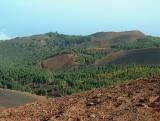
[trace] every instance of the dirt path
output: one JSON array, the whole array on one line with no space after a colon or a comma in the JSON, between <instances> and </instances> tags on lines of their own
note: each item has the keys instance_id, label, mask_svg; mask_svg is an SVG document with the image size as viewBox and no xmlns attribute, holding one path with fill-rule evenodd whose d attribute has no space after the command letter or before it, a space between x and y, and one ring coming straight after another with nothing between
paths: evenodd
<instances>
[{"instance_id":1,"label":"dirt path","mask_svg":"<svg viewBox=\"0 0 160 121\"><path fill-rule=\"evenodd\" d=\"M0 121L160 121L160 78L153 78L151 79L141 79L129 82L124 84L114 85L106 88L96 89L86 92L64 97L52 99L45 102L38 102L30 104L16 108L6 110L0 113Z\"/></svg>"}]
</instances>

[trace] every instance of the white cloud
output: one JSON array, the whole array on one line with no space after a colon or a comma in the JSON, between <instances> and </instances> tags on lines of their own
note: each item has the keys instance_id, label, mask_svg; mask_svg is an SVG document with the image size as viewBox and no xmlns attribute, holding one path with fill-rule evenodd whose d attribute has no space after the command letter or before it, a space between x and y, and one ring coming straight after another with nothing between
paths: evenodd
<instances>
[{"instance_id":1,"label":"white cloud","mask_svg":"<svg viewBox=\"0 0 160 121\"><path fill-rule=\"evenodd\" d=\"M0 40L8 40L12 38L3 32L0 32Z\"/></svg>"}]
</instances>

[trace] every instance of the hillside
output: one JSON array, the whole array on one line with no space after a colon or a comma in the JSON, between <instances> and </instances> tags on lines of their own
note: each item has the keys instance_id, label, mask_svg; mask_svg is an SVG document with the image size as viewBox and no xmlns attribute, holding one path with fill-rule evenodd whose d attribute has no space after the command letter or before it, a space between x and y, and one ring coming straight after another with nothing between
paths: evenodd
<instances>
[{"instance_id":1,"label":"hillside","mask_svg":"<svg viewBox=\"0 0 160 121\"><path fill-rule=\"evenodd\" d=\"M111 46L115 45L116 41L118 41L117 45L118 44L124 44L124 40L126 44L135 41L140 38L144 37L144 34L140 32L136 31L131 31L129 32L124 32L100 33L96 33L92 35L85 36L81 36L67 35L55 33L48 33L40 35L35 35L28 37L15 38L11 40L2 42L0 42L0 59L3 60L7 61L10 63L22 64L29 65L34 65L47 58L53 56L60 54L68 53L71 54L77 54L83 55L88 57L87 53L85 53L86 50L92 48L102 48L102 47L101 45L96 43L103 43L103 45L107 45L103 49L107 49ZM95 43L94 41L96 38L96 42Z\"/></svg>"},{"instance_id":2,"label":"hillside","mask_svg":"<svg viewBox=\"0 0 160 121\"><path fill-rule=\"evenodd\" d=\"M134 42L138 39L140 38L144 38L145 36L142 32L138 31L128 31L124 32L100 32L93 34L91 39L91 43L98 44L103 47L107 47L111 45L118 45L130 43Z\"/></svg>"},{"instance_id":3,"label":"hillside","mask_svg":"<svg viewBox=\"0 0 160 121\"><path fill-rule=\"evenodd\" d=\"M143 65L152 64L160 64L160 56L159 58L160 52L160 48L148 48L146 49L140 49L125 51L121 51L113 53L110 55L100 59L96 61L96 65L101 66L107 64L145 64Z\"/></svg>"},{"instance_id":4,"label":"hillside","mask_svg":"<svg viewBox=\"0 0 160 121\"><path fill-rule=\"evenodd\" d=\"M76 94L69 96L59 98L51 99L45 102L38 102L19 107L6 110L0 112L0 120L11 121L11 120L16 121L22 120L25 121L69 121L116 121L159 121L160 119L160 77L155 77L147 79L141 79L130 81L127 83L110 86L105 88L95 89L87 92Z\"/></svg>"},{"instance_id":5,"label":"hillside","mask_svg":"<svg viewBox=\"0 0 160 121\"><path fill-rule=\"evenodd\" d=\"M0 89L0 110L4 109L18 106L23 105L25 104L34 102L40 100L45 100L45 97L42 97L34 95L27 93L15 91L10 90Z\"/></svg>"},{"instance_id":6,"label":"hillside","mask_svg":"<svg viewBox=\"0 0 160 121\"><path fill-rule=\"evenodd\" d=\"M139 31L129 31L127 32L100 32L86 36L68 35L50 32L45 34L29 36L30 37L21 37L15 38L11 40L5 41L0 41L0 88L31 92L38 95L53 97L68 95L73 93L78 92L89 90L93 88L97 88L102 87L124 81L125 80L136 79L140 77L148 77L151 75L160 75L159 58L160 38L156 37L148 36ZM119 62L124 62L125 65L117 64ZM145 60L145 65L139 65ZM132 56L137 57L131 61ZM103 65L100 67L95 65ZM136 63L135 66L131 64ZM113 62L117 60L118 62Z\"/></svg>"}]
</instances>

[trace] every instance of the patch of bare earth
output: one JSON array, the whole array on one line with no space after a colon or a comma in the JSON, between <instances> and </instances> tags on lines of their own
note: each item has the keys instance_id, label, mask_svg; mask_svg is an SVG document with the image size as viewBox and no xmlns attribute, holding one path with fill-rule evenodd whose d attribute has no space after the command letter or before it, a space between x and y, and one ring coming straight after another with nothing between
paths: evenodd
<instances>
[{"instance_id":1,"label":"patch of bare earth","mask_svg":"<svg viewBox=\"0 0 160 121\"><path fill-rule=\"evenodd\" d=\"M101 66L109 63L114 61L119 58L123 57L128 53L124 51L118 51L120 52L115 52L107 56L100 59L96 60L95 65L97 66Z\"/></svg>"},{"instance_id":2,"label":"patch of bare earth","mask_svg":"<svg viewBox=\"0 0 160 121\"><path fill-rule=\"evenodd\" d=\"M122 84L114 85L109 87L98 89L94 89L90 91L69 96L52 99L45 102L38 102L30 104L16 108L6 110L0 113L0 121L160 121L160 78L154 78L148 79L140 79L126 83Z\"/></svg>"},{"instance_id":3,"label":"patch of bare earth","mask_svg":"<svg viewBox=\"0 0 160 121\"><path fill-rule=\"evenodd\" d=\"M114 52L109 55L105 57L99 58L101 59L96 60L95 64L98 66L102 66L108 64L155 64L153 65L158 64L160 64L160 55L159 57L160 52L160 48L145 48L143 49L136 49L125 51Z\"/></svg>"},{"instance_id":4,"label":"patch of bare earth","mask_svg":"<svg viewBox=\"0 0 160 121\"><path fill-rule=\"evenodd\" d=\"M80 66L78 65L80 64L76 62L76 57L72 54L60 54L62 55L58 55L47 59L42 61L41 64L41 65L43 68L47 68L51 70L61 70L67 68L71 68Z\"/></svg>"}]
</instances>

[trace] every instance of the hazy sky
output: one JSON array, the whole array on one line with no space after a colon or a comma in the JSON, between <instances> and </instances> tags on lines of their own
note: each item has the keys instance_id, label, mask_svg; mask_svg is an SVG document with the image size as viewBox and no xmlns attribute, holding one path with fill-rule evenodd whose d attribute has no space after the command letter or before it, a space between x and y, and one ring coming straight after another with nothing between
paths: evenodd
<instances>
[{"instance_id":1,"label":"hazy sky","mask_svg":"<svg viewBox=\"0 0 160 121\"><path fill-rule=\"evenodd\" d=\"M93 33L99 31L117 31L136 30L140 30L147 34L160 36L160 0L0 0L0 39L19 36L25 36L34 34L45 33L51 31L55 32L56 31L60 33L69 34L82 34L84 35Z\"/></svg>"}]
</instances>

